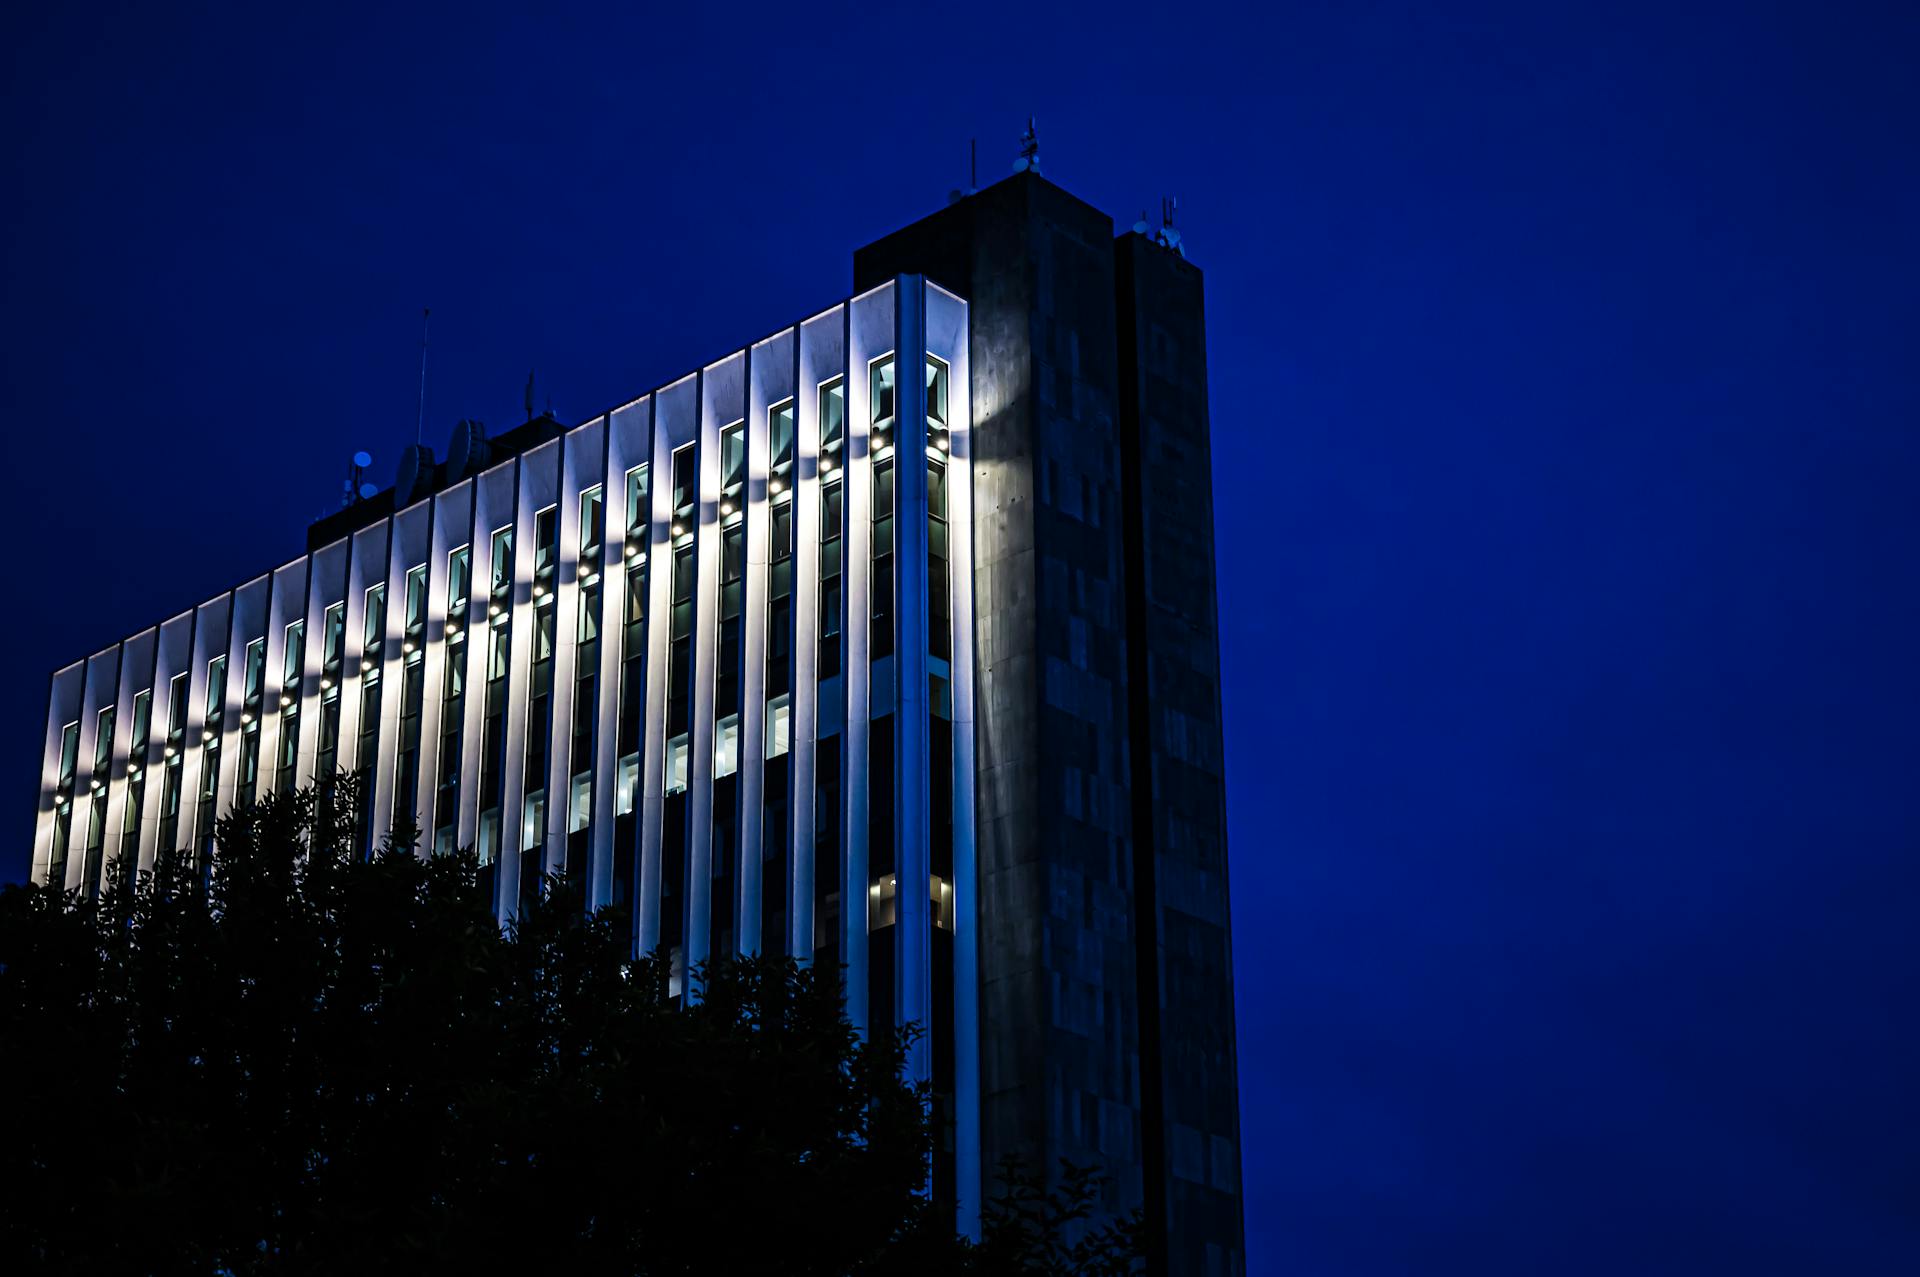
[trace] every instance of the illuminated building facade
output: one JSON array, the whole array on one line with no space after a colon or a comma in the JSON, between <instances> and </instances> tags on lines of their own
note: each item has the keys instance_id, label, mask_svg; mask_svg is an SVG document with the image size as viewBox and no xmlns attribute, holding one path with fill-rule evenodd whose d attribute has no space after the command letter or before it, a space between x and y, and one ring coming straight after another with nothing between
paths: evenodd
<instances>
[{"instance_id":1,"label":"illuminated building facade","mask_svg":"<svg viewBox=\"0 0 1920 1277\"><path fill-rule=\"evenodd\" d=\"M411 822L422 855L473 847L503 923L548 874L577 880L590 904L629 910L637 949L670 955L676 993L712 954L769 952L844 965L849 1016L861 1027L924 1023L907 1067L931 1082L942 1127L934 1189L973 1220L1003 1153L1049 1169L1063 1156L1106 1172L1109 1209L1148 1208L1155 1271L1237 1273L1242 1265L1204 350L1198 271L1177 254L1024 172L860 252L855 297L572 428L542 417L491 439L463 423L442 458L415 449L393 487L314 524L306 554L53 675L36 830L34 877L86 893L174 848L206 864L215 819L234 805L356 767L372 777L367 838Z\"/></svg>"}]
</instances>

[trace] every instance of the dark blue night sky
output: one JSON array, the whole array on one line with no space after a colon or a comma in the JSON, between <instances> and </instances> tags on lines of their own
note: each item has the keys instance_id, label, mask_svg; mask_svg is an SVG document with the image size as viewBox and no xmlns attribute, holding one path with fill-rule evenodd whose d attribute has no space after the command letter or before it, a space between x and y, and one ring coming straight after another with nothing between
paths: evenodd
<instances>
[{"instance_id":1,"label":"dark blue night sky","mask_svg":"<svg viewBox=\"0 0 1920 1277\"><path fill-rule=\"evenodd\" d=\"M1125 223L1172 193L1208 284L1250 1272L1297 1274L1916 1273L1920 1266L1920 665L1920 23L1912 6L1300 5L1250 13L1189 3L1054 14L1048 6L785 7L446 13L19 5L6 23L4 414L12 462L16 578L0 758L10 808L0 878L23 876L48 671L300 552L305 522L335 499L344 459L367 447L383 479L414 428L420 306L435 312L427 442L465 415L512 424L529 368L561 417L577 422L846 294L854 247L940 206L978 136L983 176L1005 173L1028 112L1038 114L1046 173Z\"/></svg>"}]
</instances>

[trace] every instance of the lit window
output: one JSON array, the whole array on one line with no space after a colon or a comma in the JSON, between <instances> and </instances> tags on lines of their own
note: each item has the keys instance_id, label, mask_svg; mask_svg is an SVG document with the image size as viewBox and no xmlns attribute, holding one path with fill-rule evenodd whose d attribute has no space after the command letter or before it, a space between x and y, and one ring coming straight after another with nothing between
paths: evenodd
<instances>
[{"instance_id":1,"label":"lit window","mask_svg":"<svg viewBox=\"0 0 1920 1277\"><path fill-rule=\"evenodd\" d=\"M944 429L948 420L949 371L947 365L935 357L928 356L926 369L927 413L930 427Z\"/></svg>"},{"instance_id":2,"label":"lit window","mask_svg":"<svg viewBox=\"0 0 1920 1277\"><path fill-rule=\"evenodd\" d=\"M580 556L583 571L592 570L585 566L586 562L598 559L602 542L602 489L596 486L582 493L580 499Z\"/></svg>"},{"instance_id":3,"label":"lit window","mask_svg":"<svg viewBox=\"0 0 1920 1277\"><path fill-rule=\"evenodd\" d=\"M738 746L739 724L738 714L730 714L718 722L716 731L715 748L715 779L734 775L738 771L739 753Z\"/></svg>"},{"instance_id":4,"label":"lit window","mask_svg":"<svg viewBox=\"0 0 1920 1277\"><path fill-rule=\"evenodd\" d=\"M648 500L650 490L648 468L645 464L630 470L626 477L627 504L626 509L626 525L629 535L637 531L643 531L651 519Z\"/></svg>"},{"instance_id":5,"label":"lit window","mask_svg":"<svg viewBox=\"0 0 1920 1277\"><path fill-rule=\"evenodd\" d=\"M510 590L514 575L513 551L514 533L511 525L496 530L492 535L491 558L492 594L497 597L504 595Z\"/></svg>"},{"instance_id":6,"label":"lit window","mask_svg":"<svg viewBox=\"0 0 1920 1277\"><path fill-rule=\"evenodd\" d=\"M692 513L695 496L694 451L692 445L685 445L672 455L672 490L673 516L683 532L692 531L685 522Z\"/></svg>"},{"instance_id":7,"label":"lit window","mask_svg":"<svg viewBox=\"0 0 1920 1277\"><path fill-rule=\"evenodd\" d=\"M794 402L790 400L770 408L769 413L769 448L770 464L776 471L791 462L793 454L795 423Z\"/></svg>"},{"instance_id":8,"label":"lit window","mask_svg":"<svg viewBox=\"0 0 1920 1277\"><path fill-rule=\"evenodd\" d=\"M683 733L672 738L668 743L666 753L666 793L673 794L684 792L687 787L689 740L687 734Z\"/></svg>"},{"instance_id":9,"label":"lit window","mask_svg":"<svg viewBox=\"0 0 1920 1277\"><path fill-rule=\"evenodd\" d=\"M790 710L789 697L783 694L768 701L766 729L765 758L772 759L786 754L790 746Z\"/></svg>"},{"instance_id":10,"label":"lit window","mask_svg":"<svg viewBox=\"0 0 1920 1277\"><path fill-rule=\"evenodd\" d=\"M635 807L638 781L639 754L629 754L619 760L616 783L616 815L624 816L632 813Z\"/></svg>"},{"instance_id":11,"label":"lit window","mask_svg":"<svg viewBox=\"0 0 1920 1277\"><path fill-rule=\"evenodd\" d=\"M722 431L720 438L720 480L723 491L734 489L745 481L745 439L743 423L737 423Z\"/></svg>"},{"instance_id":12,"label":"lit window","mask_svg":"<svg viewBox=\"0 0 1920 1277\"><path fill-rule=\"evenodd\" d=\"M884 429L896 415L895 400L894 367L892 356L887 356L871 365L871 420L873 428L877 430Z\"/></svg>"},{"instance_id":13,"label":"lit window","mask_svg":"<svg viewBox=\"0 0 1920 1277\"><path fill-rule=\"evenodd\" d=\"M577 833L587 828L591 814L591 773L581 773L573 778L571 786L568 833Z\"/></svg>"},{"instance_id":14,"label":"lit window","mask_svg":"<svg viewBox=\"0 0 1920 1277\"><path fill-rule=\"evenodd\" d=\"M845 413L844 385L839 378L821 386L819 393L820 443L823 450L832 448L838 445L844 433Z\"/></svg>"}]
</instances>

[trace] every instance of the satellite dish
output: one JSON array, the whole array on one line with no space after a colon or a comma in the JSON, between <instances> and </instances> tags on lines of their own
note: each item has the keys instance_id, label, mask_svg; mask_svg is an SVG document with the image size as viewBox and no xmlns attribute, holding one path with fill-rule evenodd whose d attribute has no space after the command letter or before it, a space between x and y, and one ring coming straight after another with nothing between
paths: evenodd
<instances>
[{"instance_id":1,"label":"satellite dish","mask_svg":"<svg viewBox=\"0 0 1920 1277\"><path fill-rule=\"evenodd\" d=\"M396 509L409 505L431 487L434 464L433 450L422 445L414 445L405 449L396 473L394 503Z\"/></svg>"},{"instance_id":2,"label":"satellite dish","mask_svg":"<svg viewBox=\"0 0 1920 1277\"><path fill-rule=\"evenodd\" d=\"M376 495L377 489L375 485L371 483L363 483L359 489L359 494L362 499L369 499Z\"/></svg>"},{"instance_id":3,"label":"satellite dish","mask_svg":"<svg viewBox=\"0 0 1920 1277\"><path fill-rule=\"evenodd\" d=\"M447 480L451 483L484 470L490 462L490 448L484 424L474 420L463 420L454 427L449 441L446 464Z\"/></svg>"},{"instance_id":4,"label":"satellite dish","mask_svg":"<svg viewBox=\"0 0 1920 1277\"><path fill-rule=\"evenodd\" d=\"M355 453L353 457L353 464L358 467L363 468L371 466L373 459L369 453L363 450Z\"/></svg>"}]
</instances>

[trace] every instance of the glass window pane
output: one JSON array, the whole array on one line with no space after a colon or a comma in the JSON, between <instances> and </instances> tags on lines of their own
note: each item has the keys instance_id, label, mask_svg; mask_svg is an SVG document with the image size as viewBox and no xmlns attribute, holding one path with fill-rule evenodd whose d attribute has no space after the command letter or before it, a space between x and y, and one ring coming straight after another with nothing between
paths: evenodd
<instances>
[{"instance_id":1,"label":"glass window pane","mask_svg":"<svg viewBox=\"0 0 1920 1277\"><path fill-rule=\"evenodd\" d=\"M894 367L892 358L888 357L874 363L871 370L871 422L876 429L895 416L895 398Z\"/></svg>"},{"instance_id":2,"label":"glass window pane","mask_svg":"<svg viewBox=\"0 0 1920 1277\"><path fill-rule=\"evenodd\" d=\"M689 739L687 734L682 733L669 740L666 752L666 793L671 794L684 792L687 786Z\"/></svg>"},{"instance_id":3,"label":"glass window pane","mask_svg":"<svg viewBox=\"0 0 1920 1277\"><path fill-rule=\"evenodd\" d=\"M790 746L790 712L789 697L784 694L769 701L767 710L765 750L764 757L771 759L786 754Z\"/></svg>"},{"instance_id":4,"label":"glass window pane","mask_svg":"<svg viewBox=\"0 0 1920 1277\"><path fill-rule=\"evenodd\" d=\"M793 452L794 428L794 403L790 400L771 409L769 413L769 453L772 466L778 467L791 461Z\"/></svg>"},{"instance_id":5,"label":"glass window pane","mask_svg":"<svg viewBox=\"0 0 1920 1277\"><path fill-rule=\"evenodd\" d=\"M721 719L717 725L715 743L715 779L723 778L737 773L739 757L738 751L739 717L735 714Z\"/></svg>"},{"instance_id":6,"label":"glass window pane","mask_svg":"<svg viewBox=\"0 0 1920 1277\"><path fill-rule=\"evenodd\" d=\"M840 441L844 433L845 411L844 387L839 378L821 387L819 394L820 440L823 448L832 446Z\"/></svg>"}]
</instances>

